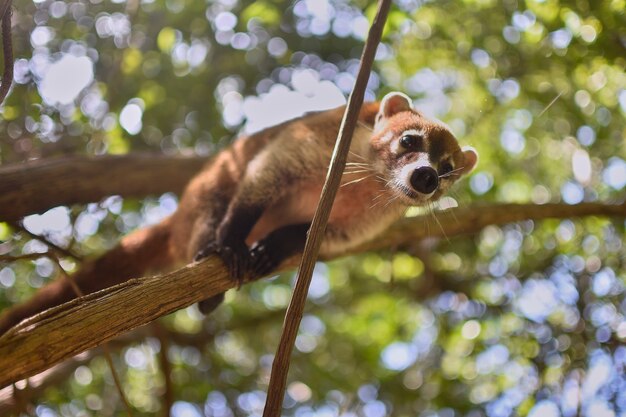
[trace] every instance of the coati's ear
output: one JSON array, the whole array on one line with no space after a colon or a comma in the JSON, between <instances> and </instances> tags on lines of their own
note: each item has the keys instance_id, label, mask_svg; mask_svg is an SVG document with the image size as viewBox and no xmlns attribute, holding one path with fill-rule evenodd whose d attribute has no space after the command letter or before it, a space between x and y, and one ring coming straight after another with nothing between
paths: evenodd
<instances>
[{"instance_id":1,"label":"coati's ear","mask_svg":"<svg viewBox=\"0 0 626 417\"><path fill-rule=\"evenodd\" d=\"M478 155L475 149L469 146L466 146L461 149L461 151L463 154L463 164L461 172L462 176L463 175L467 174L473 170L477 164L478 160Z\"/></svg>"},{"instance_id":2,"label":"coati's ear","mask_svg":"<svg viewBox=\"0 0 626 417\"><path fill-rule=\"evenodd\" d=\"M406 95L402 93L398 92L391 92L384 96L381 102L379 112L377 116L377 121L382 117L389 117L397 113L410 110L413 108L411 99Z\"/></svg>"}]
</instances>

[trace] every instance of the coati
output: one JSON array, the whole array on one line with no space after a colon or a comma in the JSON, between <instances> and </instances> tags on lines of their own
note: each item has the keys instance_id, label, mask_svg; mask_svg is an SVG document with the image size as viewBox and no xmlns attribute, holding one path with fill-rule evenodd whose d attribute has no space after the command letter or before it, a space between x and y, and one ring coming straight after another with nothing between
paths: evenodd
<instances>
[{"instance_id":1,"label":"coati","mask_svg":"<svg viewBox=\"0 0 626 417\"><path fill-rule=\"evenodd\" d=\"M310 223L317 205L344 110L340 108L307 115L241 138L211 159L206 166L188 185L174 214L154 226L139 230L123 238L117 246L97 259L84 263L73 278L85 294L140 276L148 271L169 269L215 253L224 261L233 279L241 279L246 274L261 276L271 272L284 260L302 251ZM411 100L405 94L394 92L386 95L381 102L365 103L361 109L342 183L332 209L320 253L323 257L332 257L373 238L402 216L407 206L419 206L438 199L459 177L471 171L477 162L477 153L471 148L461 149L452 133L441 123L429 120L413 108ZM43 288L27 302L9 309L0 316L0 334L27 317L75 297L67 279L59 279ZM209 311L223 299L223 294L201 303L201 310Z\"/></svg>"}]
</instances>

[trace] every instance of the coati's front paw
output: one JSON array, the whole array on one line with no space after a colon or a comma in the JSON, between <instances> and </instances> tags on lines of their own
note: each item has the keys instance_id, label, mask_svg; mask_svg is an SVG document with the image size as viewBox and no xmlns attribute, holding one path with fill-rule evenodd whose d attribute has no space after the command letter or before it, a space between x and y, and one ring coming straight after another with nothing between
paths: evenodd
<instances>
[{"instance_id":1,"label":"coati's front paw","mask_svg":"<svg viewBox=\"0 0 626 417\"><path fill-rule=\"evenodd\" d=\"M273 255L271 250L268 249L268 245L261 240L253 244L250 250L250 270L253 276L258 277L264 276L275 270L280 265L280 259Z\"/></svg>"},{"instance_id":2,"label":"coati's front paw","mask_svg":"<svg viewBox=\"0 0 626 417\"><path fill-rule=\"evenodd\" d=\"M237 244L227 244L221 245L214 241L209 243L197 253L194 259L196 261L200 260L212 254L215 254L221 258L229 271L231 278L241 284L250 263L250 256L249 251L245 243Z\"/></svg>"},{"instance_id":3,"label":"coati's front paw","mask_svg":"<svg viewBox=\"0 0 626 417\"><path fill-rule=\"evenodd\" d=\"M212 241L213 242L210 242L197 252L195 256L194 257L194 261L197 262L213 254L218 254L219 252L219 247L216 242Z\"/></svg>"}]
</instances>

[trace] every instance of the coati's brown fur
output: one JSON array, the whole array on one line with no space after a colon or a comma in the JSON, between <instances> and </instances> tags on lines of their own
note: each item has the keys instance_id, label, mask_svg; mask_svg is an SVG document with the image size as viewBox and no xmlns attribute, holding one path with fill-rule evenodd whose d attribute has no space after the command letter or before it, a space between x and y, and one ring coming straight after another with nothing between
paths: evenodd
<instances>
[{"instance_id":1,"label":"coati's brown fur","mask_svg":"<svg viewBox=\"0 0 626 417\"><path fill-rule=\"evenodd\" d=\"M240 139L211 159L205 168L189 183L174 214L157 225L137 231L123 238L117 246L97 259L86 262L74 276L74 280L85 294L140 276L148 271L169 269L215 253L223 259L235 280L246 274L264 275L276 268L284 260L302 251L309 225L318 201L344 109L342 108L306 115ZM390 93L379 103L367 103L362 107L342 185L335 200L321 250L323 256L330 257L375 237L401 216L407 206L424 204L437 199L461 176L473 168L478 158L474 150L460 148L455 138L443 124L429 120L412 108L411 100L402 93ZM25 303L9 309L0 316L0 335L26 317L76 297L67 280L59 279L43 288ZM213 308L222 300L219 296L200 305L205 311Z\"/></svg>"}]
</instances>

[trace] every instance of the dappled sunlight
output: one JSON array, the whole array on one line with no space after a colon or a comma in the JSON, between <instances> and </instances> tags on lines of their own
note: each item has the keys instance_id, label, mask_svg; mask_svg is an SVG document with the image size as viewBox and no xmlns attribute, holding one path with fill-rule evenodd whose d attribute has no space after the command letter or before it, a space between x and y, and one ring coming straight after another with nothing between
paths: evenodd
<instances>
[{"instance_id":1,"label":"dappled sunlight","mask_svg":"<svg viewBox=\"0 0 626 417\"><path fill-rule=\"evenodd\" d=\"M121 127L125 129L129 134L134 135L138 134L141 131L142 127L143 103L143 100L135 100L133 99L125 106L120 113L119 120Z\"/></svg>"},{"instance_id":2,"label":"dappled sunlight","mask_svg":"<svg viewBox=\"0 0 626 417\"><path fill-rule=\"evenodd\" d=\"M283 414L289 417L623 417L626 412L626 280L623 218L584 218L533 220L490 226L472 234L428 239L316 265L293 355ZM230 0L195 2L184 0L73 1L38 0L14 6L15 85L0 109L0 165L61 156L142 153L210 156L232 143L239 134L249 134L305 114L344 105L355 84L361 48L373 14L372 3L343 0L252 1ZM445 122L463 145L473 145L481 156L477 168L433 208L410 208L405 215L427 230L437 230L441 210L507 203L561 204L623 203L626 184L626 76L624 72L624 1L446 1L395 0L364 98L374 100L391 91L404 91L423 114ZM173 417L261 416L274 354L296 274L289 271L227 292L225 303L207 318L193 305L160 320L167 342L152 328L114 346L113 356L131 405L138 416L164 414L166 387L162 361L167 360L174 399L170 412ZM114 246L120 237L138 228L156 224L177 210L178 196L168 193L139 200L112 196L90 204L58 207L25 217L22 224L0 223L0 255L28 258L0 264L0 309L17 303L57 277L58 266L53 258L30 259L29 254L53 251L66 271ZM32 400L32 414L41 417L68 415L117 415L124 412L103 357L96 357L78 364L66 378ZM63 247L68 253L56 254L44 241Z\"/></svg>"},{"instance_id":3,"label":"dappled sunlight","mask_svg":"<svg viewBox=\"0 0 626 417\"><path fill-rule=\"evenodd\" d=\"M89 58L84 56L78 57L68 54L64 54L59 60L49 64L42 74L42 79L38 86L43 99L49 104L54 105L58 104L62 105L71 103L78 97L79 93L93 81L93 64Z\"/></svg>"}]
</instances>

